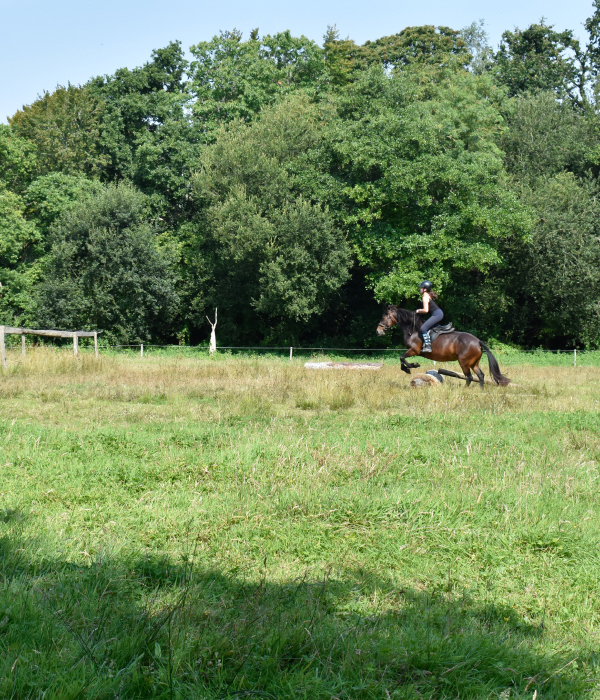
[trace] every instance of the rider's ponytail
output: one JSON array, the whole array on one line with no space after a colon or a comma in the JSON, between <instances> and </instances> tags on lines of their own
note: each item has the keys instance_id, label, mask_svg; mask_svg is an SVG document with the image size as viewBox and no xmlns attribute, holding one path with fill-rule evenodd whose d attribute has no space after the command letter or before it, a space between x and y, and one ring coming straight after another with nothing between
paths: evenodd
<instances>
[{"instance_id":1,"label":"rider's ponytail","mask_svg":"<svg viewBox=\"0 0 600 700\"><path fill-rule=\"evenodd\" d=\"M432 290L428 292L431 298L435 301L438 299L438 293L433 290Z\"/></svg>"}]
</instances>

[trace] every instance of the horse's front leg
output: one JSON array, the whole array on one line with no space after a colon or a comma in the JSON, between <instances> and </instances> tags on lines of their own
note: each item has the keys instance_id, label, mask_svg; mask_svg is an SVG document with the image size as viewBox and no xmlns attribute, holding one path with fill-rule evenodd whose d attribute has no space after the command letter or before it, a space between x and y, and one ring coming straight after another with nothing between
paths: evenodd
<instances>
[{"instance_id":1,"label":"horse's front leg","mask_svg":"<svg viewBox=\"0 0 600 700\"><path fill-rule=\"evenodd\" d=\"M418 354L413 348L409 348L401 357L401 369L406 372L410 374L410 369L420 367L419 363L407 363L406 360L407 357L412 357Z\"/></svg>"},{"instance_id":2,"label":"horse's front leg","mask_svg":"<svg viewBox=\"0 0 600 700\"><path fill-rule=\"evenodd\" d=\"M403 356L403 358L420 355L420 351L422 346L422 341L418 335L419 334L413 334L407 344L408 348L407 352ZM414 368L419 368L421 364L417 363L405 363L407 367Z\"/></svg>"}]
</instances>

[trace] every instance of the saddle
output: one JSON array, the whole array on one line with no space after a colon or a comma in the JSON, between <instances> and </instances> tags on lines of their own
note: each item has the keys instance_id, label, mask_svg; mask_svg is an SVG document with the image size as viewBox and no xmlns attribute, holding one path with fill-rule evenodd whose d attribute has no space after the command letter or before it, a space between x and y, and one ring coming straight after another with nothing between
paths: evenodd
<instances>
[{"instance_id":1,"label":"saddle","mask_svg":"<svg viewBox=\"0 0 600 700\"><path fill-rule=\"evenodd\" d=\"M434 341L439 335L453 332L456 330L451 322L444 325L438 324L429 330L431 342L433 343Z\"/></svg>"}]
</instances>

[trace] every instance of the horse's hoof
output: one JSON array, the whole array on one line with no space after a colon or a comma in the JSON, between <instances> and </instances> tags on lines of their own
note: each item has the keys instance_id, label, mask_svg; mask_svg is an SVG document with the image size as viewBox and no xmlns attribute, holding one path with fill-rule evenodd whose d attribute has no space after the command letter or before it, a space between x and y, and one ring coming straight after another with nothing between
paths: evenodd
<instances>
[{"instance_id":1,"label":"horse's hoof","mask_svg":"<svg viewBox=\"0 0 600 700\"><path fill-rule=\"evenodd\" d=\"M401 366L401 370L405 372L406 373L411 374L410 369L406 368L408 367Z\"/></svg>"}]
</instances>

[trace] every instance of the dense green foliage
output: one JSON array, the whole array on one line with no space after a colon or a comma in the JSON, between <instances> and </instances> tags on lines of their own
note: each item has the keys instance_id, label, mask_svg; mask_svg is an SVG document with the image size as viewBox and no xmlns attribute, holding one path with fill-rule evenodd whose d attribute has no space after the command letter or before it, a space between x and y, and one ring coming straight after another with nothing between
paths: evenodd
<instances>
[{"instance_id":1,"label":"dense green foliage","mask_svg":"<svg viewBox=\"0 0 600 700\"><path fill-rule=\"evenodd\" d=\"M582 43L571 30L559 31L543 22L505 33L497 53L490 47L481 23L459 31L446 27L414 27L359 45L329 26L322 46L288 31L261 37L255 29L246 41L236 29L192 46L190 61L178 41L155 51L144 66L92 79L85 85L60 87L17 112L0 132L0 320L12 324L102 324L111 337L133 342L141 338L195 343L207 337L206 313L220 307L220 341L240 343L347 342L371 345L380 302L415 304L418 281L432 278L448 318L462 329L528 346L600 345L599 233L597 224L600 120L596 100L600 61L600 10L597 2L586 26L589 41ZM106 201L133 188L145 197L143 219L118 231L105 225L106 242L90 244L89 233L97 224L75 225L73 217L84 216L83 200ZM144 282L116 293L144 249ZM79 252L85 247L86 271L83 275ZM96 291L112 287L109 297Z\"/></svg>"},{"instance_id":2,"label":"dense green foliage","mask_svg":"<svg viewBox=\"0 0 600 700\"><path fill-rule=\"evenodd\" d=\"M154 243L154 229L144 216L145 195L125 184L107 186L100 194L90 196L68 210L53 229L48 253L44 260L43 279L36 289L38 300L37 315L45 327L72 328L90 327L104 330L109 342L142 342L171 329L177 309L177 297L174 278L168 255Z\"/></svg>"}]
</instances>

